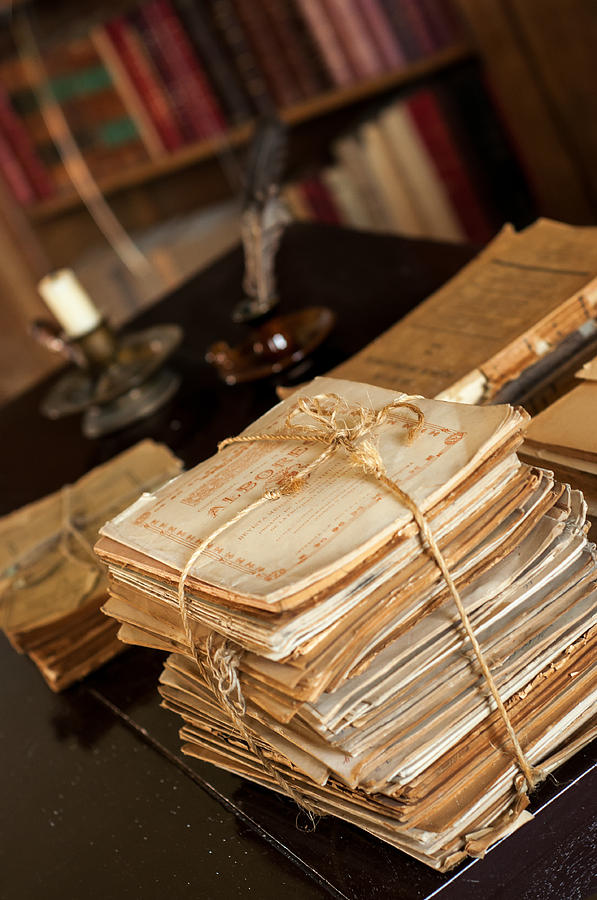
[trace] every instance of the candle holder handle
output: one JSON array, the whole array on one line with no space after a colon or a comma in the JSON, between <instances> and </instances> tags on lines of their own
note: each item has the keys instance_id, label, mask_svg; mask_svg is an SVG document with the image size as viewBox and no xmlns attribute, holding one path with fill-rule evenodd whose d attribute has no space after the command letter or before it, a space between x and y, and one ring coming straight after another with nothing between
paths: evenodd
<instances>
[{"instance_id":1,"label":"candle holder handle","mask_svg":"<svg viewBox=\"0 0 597 900\"><path fill-rule=\"evenodd\" d=\"M87 359L83 351L78 345L71 342L64 332L48 320L37 319L29 324L29 334L36 342L51 352L61 356L81 369L86 369L88 365Z\"/></svg>"}]
</instances>

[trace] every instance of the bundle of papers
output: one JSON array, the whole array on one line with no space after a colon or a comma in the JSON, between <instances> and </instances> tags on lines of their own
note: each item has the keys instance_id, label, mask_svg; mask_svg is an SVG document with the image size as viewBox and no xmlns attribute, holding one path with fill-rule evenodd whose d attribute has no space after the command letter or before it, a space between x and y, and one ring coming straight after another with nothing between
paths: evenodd
<instances>
[{"instance_id":1,"label":"bundle of papers","mask_svg":"<svg viewBox=\"0 0 597 900\"><path fill-rule=\"evenodd\" d=\"M15 649L31 657L52 689L58 691L89 673L122 649L115 625L101 614L101 606L107 597L107 579L105 570L92 552L100 524L126 507L144 491L152 491L180 472L181 464L167 448L150 441L144 441L86 474L74 484L12 513L0 520L0 624Z\"/></svg>"},{"instance_id":2,"label":"bundle of papers","mask_svg":"<svg viewBox=\"0 0 597 900\"><path fill-rule=\"evenodd\" d=\"M529 818L524 781L503 721L470 645L445 579L421 538L412 513L378 480L351 462L341 447L311 471L301 491L274 499L276 486L285 485L326 448L298 439L232 444L150 496L145 496L102 528L96 551L109 567L110 597L103 610L119 622L122 641L171 651L161 678L163 705L182 716L183 751L279 791L298 795L307 808L344 818L439 870L448 869L469 854L475 855ZM586 539L585 506L581 493L555 481L551 473L522 464L516 455L529 416L509 406L479 407L415 398L425 423L414 442L406 440L415 417L410 409L398 408L359 441L374 442L389 476L416 502L435 536L529 764L550 772L595 735L597 588L595 549ZM302 396L338 394L347 404L379 409L398 396L382 388L325 378L304 387ZM213 674L217 654L234 660L227 684L240 677L236 707L244 706L240 729ZM243 435L287 430L286 417L295 402L290 397L251 426ZM178 593L181 574L197 546L202 549L184 580L185 629ZM272 488L270 498L238 520L236 515ZM291 422L316 428L319 424L301 412Z\"/></svg>"},{"instance_id":3,"label":"bundle of papers","mask_svg":"<svg viewBox=\"0 0 597 900\"><path fill-rule=\"evenodd\" d=\"M589 516L593 522L597 519L597 430L595 414L597 409L597 357L584 365L576 375L580 382L574 389L560 398L531 421L525 439L523 451L525 457L554 471L557 477L582 490L587 503Z\"/></svg>"}]
</instances>

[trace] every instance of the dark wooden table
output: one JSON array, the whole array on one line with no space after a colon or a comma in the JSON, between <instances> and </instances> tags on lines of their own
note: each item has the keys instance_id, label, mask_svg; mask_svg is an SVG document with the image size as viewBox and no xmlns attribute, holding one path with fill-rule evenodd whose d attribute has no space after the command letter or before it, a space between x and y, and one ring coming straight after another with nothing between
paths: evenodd
<instances>
[{"instance_id":1,"label":"dark wooden table","mask_svg":"<svg viewBox=\"0 0 597 900\"><path fill-rule=\"evenodd\" d=\"M132 648L79 685L56 697L48 690L33 665L0 640L0 733L2 788L0 812L0 899L5 900L80 900L133 898L306 898L315 897L467 900L471 898L516 898L520 900L583 900L597 890L597 833L595 748L587 748L540 788L533 800L535 820L492 850L484 860L465 864L449 875L439 875L396 850L336 819L324 819L313 835L297 830L292 803L206 764L185 759L179 752L178 718L160 708L156 687L162 655ZM138 324L176 321L184 326L186 337L173 363L183 376L183 387L167 408L141 424L96 442L83 439L78 418L49 423L37 411L48 384L42 384L0 410L2 449L0 511L4 513L60 487L146 435L163 440L191 466L212 453L219 439L239 431L275 401L274 380L232 388L222 385L202 359L207 345L219 337L234 341L241 328L230 324L229 312L240 296L241 254L235 250L143 316ZM321 373L365 344L452 275L472 254L467 248L360 234L322 226L293 226L285 236L279 259L279 281L284 310L322 303L338 311L338 325L302 378Z\"/></svg>"}]
</instances>

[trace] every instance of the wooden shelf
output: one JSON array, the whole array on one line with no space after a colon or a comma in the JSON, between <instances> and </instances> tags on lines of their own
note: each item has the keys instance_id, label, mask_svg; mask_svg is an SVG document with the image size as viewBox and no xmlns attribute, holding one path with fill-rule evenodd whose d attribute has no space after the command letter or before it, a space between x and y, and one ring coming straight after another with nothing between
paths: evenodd
<instances>
[{"instance_id":1,"label":"wooden shelf","mask_svg":"<svg viewBox=\"0 0 597 900\"><path fill-rule=\"evenodd\" d=\"M279 115L289 126L295 126L376 95L433 74L472 57L473 52L469 44L456 45L399 69L345 88L331 90L315 97L282 110ZM136 186L214 157L226 148L234 148L248 142L254 130L254 122L250 121L228 131L222 135L189 145L159 160L150 160L101 179L98 183L105 196ZM78 194L71 192L52 197L29 208L27 212L32 222L43 223L62 213L80 206L82 202Z\"/></svg>"}]
</instances>

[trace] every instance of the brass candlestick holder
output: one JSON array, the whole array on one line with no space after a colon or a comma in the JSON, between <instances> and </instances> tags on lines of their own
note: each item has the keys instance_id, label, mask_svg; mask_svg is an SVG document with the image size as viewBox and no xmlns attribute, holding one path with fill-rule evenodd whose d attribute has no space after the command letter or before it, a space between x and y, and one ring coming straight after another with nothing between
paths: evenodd
<instances>
[{"instance_id":1,"label":"brass candlestick holder","mask_svg":"<svg viewBox=\"0 0 597 900\"><path fill-rule=\"evenodd\" d=\"M173 324L158 325L141 331L117 336L104 320L89 333L76 339L70 339L47 321L34 321L31 331L34 338L53 352L58 353L75 364L77 368L67 371L52 387L41 405L41 413L51 419L83 412L82 429L87 438L95 438L127 426L155 412L172 397L180 385L180 377L163 366L166 361L181 342L183 329Z\"/></svg>"}]
</instances>

